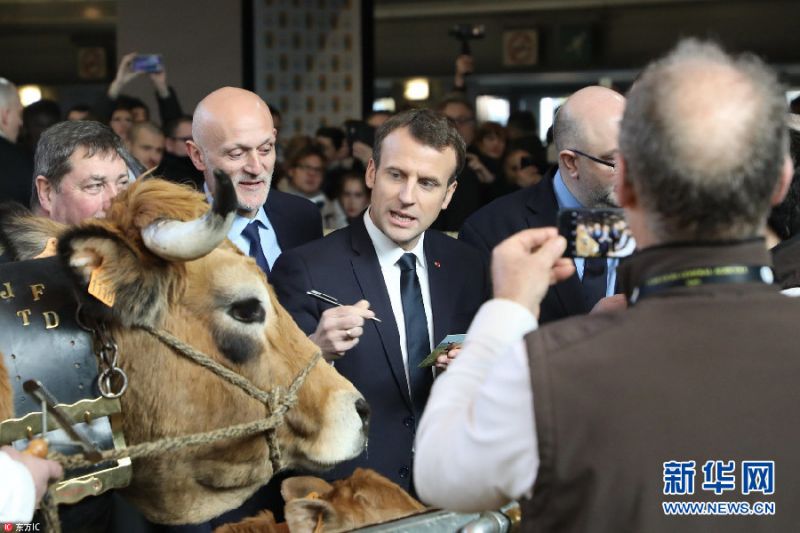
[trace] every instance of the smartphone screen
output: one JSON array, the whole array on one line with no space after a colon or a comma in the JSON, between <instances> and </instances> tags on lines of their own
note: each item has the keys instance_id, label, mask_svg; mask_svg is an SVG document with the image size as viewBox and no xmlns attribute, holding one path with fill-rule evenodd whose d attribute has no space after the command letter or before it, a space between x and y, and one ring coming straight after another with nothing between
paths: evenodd
<instances>
[{"instance_id":1,"label":"smartphone screen","mask_svg":"<svg viewBox=\"0 0 800 533\"><path fill-rule=\"evenodd\" d=\"M131 70L150 73L159 72L163 71L162 60L162 56L159 54L143 54L135 56L131 64Z\"/></svg>"},{"instance_id":2,"label":"smartphone screen","mask_svg":"<svg viewBox=\"0 0 800 533\"><path fill-rule=\"evenodd\" d=\"M625 257L629 255L635 250L636 244L625 219L623 209L569 209L559 211L559 233L566 238L568 244L564 256L589 258L598 257Z\"/></svg>"}]
</instances>

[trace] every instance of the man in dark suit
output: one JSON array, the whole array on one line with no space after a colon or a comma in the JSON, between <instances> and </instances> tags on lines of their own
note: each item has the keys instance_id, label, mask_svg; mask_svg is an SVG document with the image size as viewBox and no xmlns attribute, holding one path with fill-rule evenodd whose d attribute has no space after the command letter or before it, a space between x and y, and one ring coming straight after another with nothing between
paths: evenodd
<instances>
[{"instance_id":1,"label":"man in dark suit","mask_svg":"<svg viewBox=\"0 0 800 533\"><path fill-rule=\"evenodd\" d=\"M208 94L196 107L192 124L192 139L186 142L189 155L196 168L204 173L207 188L212 192L216 182L213 176L213 170L220 169L230 175L236 189L239 206L237 216L228 238L245 253L253 257L267 275L281 252L321 237L322 226L320 213L314 204L304 199L269 189L275 162L275 143L277 134L268 105L256 94L239 88L225 87Z\"/></svg>"},{"instance_id":2,"label":"man in dark suit","mask_svg":"<svg viewBox=\"0 0 800 533\"><path fill-rule=\"evenodd\" d=\"M479 254L468 246L428 228L451 199L456 183L455 178L465 159L465 143L445 117L429 110L410 110L392 117L377 130L374 153L367 167L366 182L372 191L371 206L355 223L316 242L281 255L272 274L272 282L281 301L300 326L321 349L326 358L363 393L372 408L369 449L356 460L345 463L328 474L332 479L348 476L356 466L373 468L408 490L412 490L411 477L414 433L434 377L432 368L419 369L418 364L447 334L464 333L481 302L489 295L486 266ZM334 307L305 294L312 289L326 293L349 305Z\"/></svg>"},{"instance_id":3,"label":"man in dark suit","mask_svg":"<svg viewBox=\"0 0 800 533\"><path fill-rule=\"evenodd\" d=\"M16 144L22 124L22 106L18 96L16 87L6 79L0 77L0 201L14 200L28 207L32 190L33 166L31 156Z\"/></svg>"},{"instance_id":4,"label":"man in dark suit","mask_svg":"<svg viewBox=\"0 0 800 533\"><path fill-rule=\"evenodd\" d=\"M556 117L554 127L554 140L559 153L558 167L550 170L539 183L498 199L469 217L462 227L459 238L477 248L488 259L493 248L507 237L523 229L556 225L559 209L618 207L614 192L615 163L613 157L617 149L619 125L626 99L617 93L602 87L592 86L577 91L563 104ZM617 259L575 259L576 273L568 279L550 288L541 306L540 323L589 312L601 298L614 294Z\"/></svg>"}]
</instances>

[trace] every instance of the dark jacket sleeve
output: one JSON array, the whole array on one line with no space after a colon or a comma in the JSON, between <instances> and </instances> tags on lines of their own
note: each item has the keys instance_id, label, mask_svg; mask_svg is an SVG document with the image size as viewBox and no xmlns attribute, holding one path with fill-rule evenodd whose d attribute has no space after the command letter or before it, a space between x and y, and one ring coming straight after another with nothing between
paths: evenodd
<instances>
[{"instance_id":1,"label":"dark jacket sleeve","mask_svg":"<svg viewBox=\"0 0 800 533\"><path fill-rule=\"evenodd\" d=\"M296 322L302 331L308 335L315 331L321 314L316 300L305 293L313 288L311 278L304 258L299 253L287 252L281 254L273 266L269 278L270 283L273 287L280 302Z\"/></svg>"},{"instance_id":2,"label":"dark jacket sleeve","mask_svg":"<svg viewBox=\"0 0 800 533\"><path fill-rule=\"evenodd\" d=\"M468 244L478 251L486 264L490 263L492 249L490 247L489 243L485 237L478 229L473 218L469 218L463 225L459 234L459 240Z\"/></svg>"},{"instance_id":3,"label":"dark jacket sleeve","mask_svg":"<svg viewBox=\"0 0 800 533\"><path fill-rule=\"evenodd\" d=\"M307 216L305 213L300 219L306 223L303 230L303 242L306 243L319 239L323 237L323 230L322 219L320 211L313 203L308 202L309 206L307 210Z\"/></svg>"},{"instance_id":4,"label":"dark jacket sleeve","mask_svg":"<svg viewBox=\"0 0 800 533\"><path fill-rule=\"evenodd\" d=\"M170 86L168 89L169 95L165 98L161 98L157 93L156 96L161 124L163 128L169 121L174 120L183 115L183 112L174 89Z\"/></svg>"}]
</instances>

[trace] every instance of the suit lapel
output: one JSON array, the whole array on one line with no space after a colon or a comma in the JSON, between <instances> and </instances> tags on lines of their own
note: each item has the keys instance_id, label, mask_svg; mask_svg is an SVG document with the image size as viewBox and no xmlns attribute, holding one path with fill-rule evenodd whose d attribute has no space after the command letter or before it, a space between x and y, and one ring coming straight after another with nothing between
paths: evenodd
<instances>
[{"instance_id":1,"label":"suit lapel","mask_svg":"<svg viewBox=\"0 0 800 533\"><path fill-rule=\"evenodd\" d=\"M557 226L558 206L553 185L553 179L558 167L554 166L543 178L542 187L534 187L527 201L527 227L539 227L551 225ZM560 303L566 311L565 315L581 314L585 312L580 278L575 274L566 280L553 286Z\"/></svg>"},{"instance_id":2,"label":"suit lapel","mask_svg":"<svg viewBox=\"0 0 800 533\"><path fill-rule=\"evenodd\" d=\"M369 301L372 309L382 322L368 321L364 328L375 327L383 347L385 356L393 374L397 385L404 400L409 408L413 408L409 393L400 345L398 327L395 320L388 293L377 256L364 224L363 219L359 217L352 225L352 246L355 253L351 263L355 277L365 299Z\"/></svg>"},{"instance_id":3,"label":"suit lapel","mask_svg":"<svg viewBox=\"0 0 800 533\"><path fill-rule=\"evenodd\" d=\"M433 320L433 341L435 346L450 333L465 333L463 332L450 332L450 320L453 315L453 308L459 298L448 288L459 286L457 279L459 275L459 270L455 264L449 264L446 257L442 257L440 251L442 246L437 246L437 239L442 238L451 238L439 234L434 231L426 231L424 245L426 259Z\"/></svg>"},{"instance_id":4,"label":"suit lapel","mask_svg":"<svg viewBox=\"0 0 800 533\"><path fill-rule=\"evenodd\" d=\"M278 244L282 251L294 247L290 232L291 224L287 222L286 215L281 208L281 203L275 199L276 195L274 190L270 192L264 205L265 212L275 233Z\"/></svg>"}]
</instances>

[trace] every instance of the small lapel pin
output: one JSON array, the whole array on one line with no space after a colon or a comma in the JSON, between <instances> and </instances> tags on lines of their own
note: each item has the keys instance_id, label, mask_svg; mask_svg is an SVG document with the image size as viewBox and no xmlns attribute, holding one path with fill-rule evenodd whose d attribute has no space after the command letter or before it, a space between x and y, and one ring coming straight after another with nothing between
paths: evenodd
<instances>
[{"instance_id":1,"label":"small lapel pin","mask_svg":"<svg viewBox=\"0 0 800 533\"><path fill-rule=\"evenodd\" d=\"M436 260L434 261L434 265L436 268L440 268L441 266L441 265L440 261Z\"/></svg>"}]
</instances>

